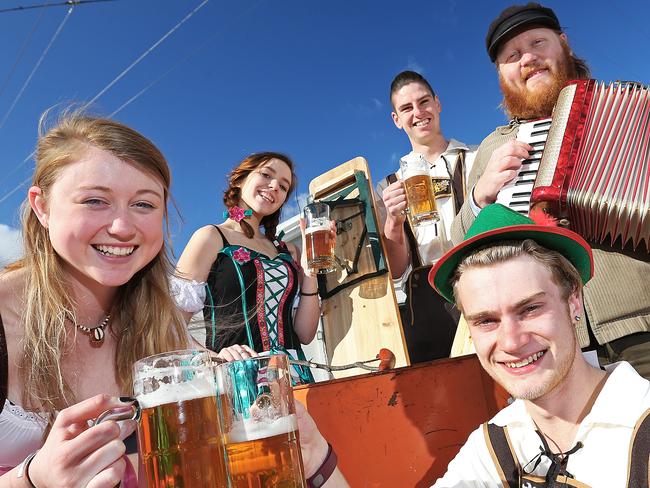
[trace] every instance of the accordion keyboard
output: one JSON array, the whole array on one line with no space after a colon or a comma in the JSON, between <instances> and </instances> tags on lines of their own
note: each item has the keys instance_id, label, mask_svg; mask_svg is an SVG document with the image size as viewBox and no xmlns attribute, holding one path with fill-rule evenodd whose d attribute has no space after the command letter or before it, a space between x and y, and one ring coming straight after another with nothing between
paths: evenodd
<instances>
[{"instance_id":1,"label":"accordion keyboard","mask_svg":"<svg viewBox=\"0 0 650 488\"><path fill-rule=\"evenodd\" d=\"M534 148L530 153L529 158L524 160L517 176L503 187L498 194L496 201L522 214L527 215L530 209L530 203L533 187L550 127L551 123L551 118L547 118L524 123L520 125L517 135L516 140L528 143Z\"/></svg>"}]
</instances>

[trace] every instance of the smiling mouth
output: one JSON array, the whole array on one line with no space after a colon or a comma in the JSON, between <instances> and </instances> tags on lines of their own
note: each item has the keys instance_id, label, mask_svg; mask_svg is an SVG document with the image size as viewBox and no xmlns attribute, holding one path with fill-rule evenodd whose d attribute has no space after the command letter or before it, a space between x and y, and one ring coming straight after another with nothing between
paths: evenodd
<instances>
[{"instance_id":1,"label":"smiling mouth","mask_svg":"<svg viewBox=\"0 0 650 488\"><path fill-rule=\"evenodd\" d=\"M540 75L548 71L547 69L537 69L525 75L525 81L527 81Z\"/></svg>"},{"instance_id":2,"label":"smiling mouth","mask_svg":"<svg viewBox=\"0 0 650 488\"><path fill-rule=\"evenodd\" d=\"M427 125L430 121L430 119L428 117L427 119L416 121L418 122L414 122L413 126L415 127L419 127Z\"/></svg>"},{"instance_id":3,"label":"smiling mouth","mask_svg":"<svg viewBox=\"0 0 650 488\"><path fill-rule=\"evenodd\" d=\"M271 196L267 194L262 192L258 192L258 193L263 199L272 204L276 203L275 202L275 201Z\"/></svg>"},{"instance_id":4,"label":"smiling mouth","mask_svg":"<svg viewBox=\"0 0 650 488\"><path fill-rule=\"evenodd\" d=\"M94 248L101 254L105 256L117 256L122 257L131 255L133 253L137 246L128 246L124 247L101 245L93 245L93 249Z\"/></svg>"},{"instance_id":5,"label":"smiling mouth","mask_svg":"<svg viewBox=\"0 0 650 488\"><path fill-rule=\"evenodd\" d=\"M533 354L519 361L511 362L503 362L502 364L511 369L520 368L526 366L535 362L539 360L546 353L546 349Z\"/></svg>"}]
</instances>

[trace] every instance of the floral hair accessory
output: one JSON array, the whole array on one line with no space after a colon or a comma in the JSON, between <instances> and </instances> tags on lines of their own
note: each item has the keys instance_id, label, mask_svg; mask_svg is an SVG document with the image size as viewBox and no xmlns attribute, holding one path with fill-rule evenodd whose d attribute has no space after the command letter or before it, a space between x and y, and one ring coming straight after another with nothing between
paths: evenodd
<instances>
[{"instance_id":1,"label":"floral hair accessory","mask_svg":"<svg viewBox=\"0 0 650 488\"><path fill-rule=\"evenodd\" d=\"M251 257L251 252L242 247L237 248L232 254L232 258L238 263L241 265L249 261Z\"/></svg>"},{"instance_id":2,"label":"floral hair accessory","mask_svg":"<svg viewBox=\"0 0 650 488\"><path fill-rule=\"evenodd\" d=\"M247 209L245 210L235 204L234 206L230 208L226 211L224 211L223 216L225 218L229 218L234 221L238 223L245 218L252 216L252 209Z\"/></svg>"}]
</instances>

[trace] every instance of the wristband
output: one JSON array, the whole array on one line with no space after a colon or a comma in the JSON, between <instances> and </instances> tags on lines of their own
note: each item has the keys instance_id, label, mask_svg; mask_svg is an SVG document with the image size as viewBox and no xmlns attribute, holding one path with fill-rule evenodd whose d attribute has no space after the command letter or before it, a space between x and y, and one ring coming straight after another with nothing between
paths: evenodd
<instances>
[{"instance_id":1,"label":"wristband","mask_svg":"<svg viewBox=\"0 0 650 488\"><path fill-rule=\"evenodd\" d=\"M22 478L24 477L27 484L30 488L36 488L29 476L29 466L31 462L35 456L38 452L38 449L27 456L23 462L19 465L17 473L17 478Z\"/></svg>"},{"instance_id":2,"label":"wristband","mask_svg":"<svg viewBox=\"0 0 650 488\"><path fill-rule=\"evenodd\" d=\"M336 468L337 464L337 457L331 445L328 442L328 452L326 458L316 472L311 477L306 480L307 482L308 488L319 488L323 486L328 479L329 479Z\"/></svg>"},{"instance_id":3,"label":"wristband","mask_svg":"<svg viewBox=\"0 0 650 488\"><path fill-rule=\"evenodd\" d=\"M318 291L312 292L314 293L309 293L301 291L300 290L300 295L303 296L316 296L318 295Z\"/></svg>"}]
</instances>

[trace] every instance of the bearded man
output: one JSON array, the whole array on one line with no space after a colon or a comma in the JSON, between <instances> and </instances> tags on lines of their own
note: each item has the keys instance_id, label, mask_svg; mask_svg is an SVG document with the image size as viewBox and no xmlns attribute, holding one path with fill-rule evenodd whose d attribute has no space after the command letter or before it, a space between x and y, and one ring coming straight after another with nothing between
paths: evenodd
<instances>
[{"instance_id":1,"label":"bearded man","mask_svg":"<svg viewBox=\"0 0 650 488\"><path fill-rule=\"evenodd\" d=\"M495 63L503 96L502 105L510 119L509 124L498 128L481 143L468 179L468 197L452 225L452 242L459 243L482 208L496 201L497 193L513 178L532 149L528 144L515 140L521 121L551 116L557 98L566 81L577 78L590 78L589 69L584 61L575 56L554 12L536 3L509 7L504 10L489 27L486 39L486 47L491 60ZM650 254L643 251L619 251L610 246L591 243L593 249L596 269L595 277L584 289L584 305L588 319L577 324L577 333L581 347L597 350L601 365L623 360L630 362L643 377L650 379L650 271Z\"/></svg>"}]
</instances>

